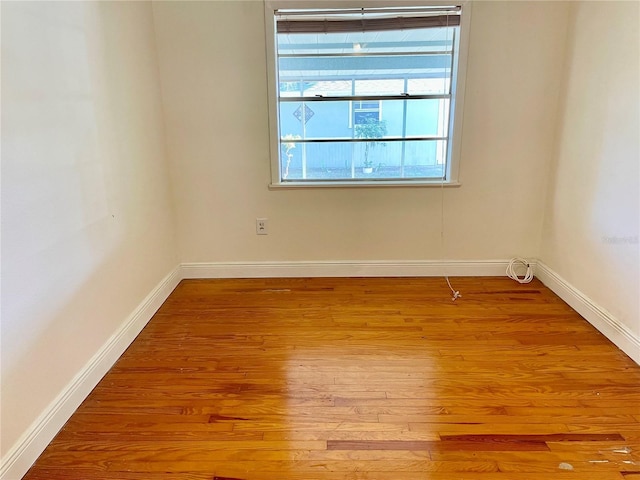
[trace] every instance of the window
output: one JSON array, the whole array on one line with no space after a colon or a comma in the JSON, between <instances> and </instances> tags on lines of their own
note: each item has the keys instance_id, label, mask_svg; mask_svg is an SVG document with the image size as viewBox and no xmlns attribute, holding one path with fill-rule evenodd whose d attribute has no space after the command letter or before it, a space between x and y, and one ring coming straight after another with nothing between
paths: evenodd
<instances>
[{"instance_id":1,"label":"window","mask_svg":"<svg viewBox=\"0 0 640 480\"><path fill-rule=\"evenodd\" d=\"M462 47L468 21L467 5L399 6L395 0L392 7L323 9L295 9L290 2L267 4L267 30L270 49L269 61L272 175L272 185L400 185L456 183L463 87L464 53Z\"/></svg>"},{"instance_id":2,"label":"window","mask_svg":"<svg viewBox=\"0 0 640 480\"><path fill-rule=\"evenodd\" d=\"M350 111L349 122L349 127L352 128L352 125L359 125L367 123L367 119L372 119L378 121L382 121L381 110L381 101L379 100L368 101L364 100L357 100L352 102Z\"/></svg>"}]
</instances>

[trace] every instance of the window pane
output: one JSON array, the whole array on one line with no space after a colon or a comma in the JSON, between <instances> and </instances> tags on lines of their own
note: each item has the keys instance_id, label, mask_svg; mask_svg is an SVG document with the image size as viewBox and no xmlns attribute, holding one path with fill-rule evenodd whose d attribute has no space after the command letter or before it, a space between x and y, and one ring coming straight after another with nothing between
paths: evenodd
<instances>
[{"instance_id":1,"label":"window pane","mask_svg":"<svg viewBox=\"0 0 640 480\"><path fill-rule=\"evenodd\" d=\"M447 134L449 99L409 99L407 100L355 101L344 100L334 101L280 102L280 128L281 136L290 135L297 135L304 139L320 139L333 138L337 139L358 138L359 125L379 123L380 129L368 128L369 132L366 137L373 135L379 137L417 137L434 136L443 137Z\"/></svg>"},{"instance_id":2,"label":"window pane","mask_svg":"<svg viewBox=\"0 0 640 480\"><path fill-rule=\"evenodd\" d=\"M340 84L330 83L342 80L356 79L356 87L360 79L370 81L384 79L384 84L376 89L362 87L357 94L372 93L394 95L405 94L404 77L431 79L429 86L429 93L448 93L448 81L450 74L451 56L446 54L424 56L420 55L332 56L312 57L279 57L279 68L280 94L294 90L296 94L302 90L307 97L319 94L352 95L351 91L344 88L336 88ZM297 90L289 85L293 83L305 87ZM395 77L395 81L389 80Z\"/></svg>"},{"instance_id":3,"label":"window pane","mask_svg":"<svg viewBox=\"0 0 640 480\"><path fill-rule=\"evenodd\" d=\"M382 78L380 79L357 79L354 83L355 86L354 91L355 95L398 95L405 93L404 80L402 79L386 79Z\"/></svg>"},{"instance_id":4,"label":"window pane","mask_svg":"<svg viewBox=\"0 0 640 480\"><path fill-rule=\"evenodd\" d=\"M412 100L406 101L406 123L404 136L408 137L413 136L438 136L443 137L447 136L448 129L449 109L449 99L444 99L432 100L428 99L426 100Z\"/></svg>"},{"instance_id":5,"label":"window pane","mask_svg":"<svg viewBox=\"0 0 640 480\"><path fill-rule=\"evenodd\" d=\"M349 142L306 143L282 142L281 168L283 179L288 181L313 180L356 180L416 178L439 179L444 175L447 143L443 141L413 141L353 143Z\"/></svg>"},{"instance_id":6,"label":"window pane","mask_svg":"<svg viewBox=\"0 0 640 480\"><path fill-rule=\"evenodd\" d=\"M407 93L414 95L424 95L433 94L450 93L450 77L446 76L438 78L410 78L407 82Z\"/></svg>"},{"instance_id":7,"label":"window pane","mask_svg":"<svg viewBox=\"0 0 640 480\"><path fill-rule=\"evenodd\" d=\"M277 34L279 89L280 96L313 95L325 95L382 94L397 95L403 93L448 93L454 30L458 27L448 28L433 28L377 32L310 34ZM406 80L417 79L406 86ZM351 80L356 80L352 91Z\"/></svg>"},{"instance_id":8,"label":"window pane","mask_svg":"<svg viewBox=\"0 0 640 480\"><path fill-rule=\"evenodd\" d=\"M408 52L435 53L452 50L453 33L458 27L438 28L361 32L339 33L277 33L277 43L278 53L294 55L335 53L340 54L350 53L365 54L387 52L404 53Z\"/></svg>"},{"instance_id":9,"label":"window pane","mask_svg":"<svg viewBox=\"0 0 640 480\"><path fill-rule=\"evenodd\" d=\"M324 80L302 81L280 81L279 88L281 97L298 97L303 96L312 97L317 95L328 96L343 96L352 95L352 84L351 80Z\"/></svg>"}]
</instances>

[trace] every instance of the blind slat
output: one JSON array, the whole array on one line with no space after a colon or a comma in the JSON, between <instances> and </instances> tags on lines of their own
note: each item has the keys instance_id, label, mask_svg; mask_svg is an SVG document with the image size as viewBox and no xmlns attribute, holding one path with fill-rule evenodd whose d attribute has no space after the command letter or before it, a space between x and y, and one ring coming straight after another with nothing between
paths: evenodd
<instances>
[{"instance_id":1,"label":"blind slat","mask_svg":"<svg viewBox=\"0 0 640 480\"><path fill-rule=\"evenodd\" d=\"M296 20L290 19L277 21L277 33L339 33L398 30L429 28L454 27L460 25L460 15L438 15L419 17L368 18L343 20L331 20L325 19L311 20L307 19Z\"/></svg>"}]
</instances>

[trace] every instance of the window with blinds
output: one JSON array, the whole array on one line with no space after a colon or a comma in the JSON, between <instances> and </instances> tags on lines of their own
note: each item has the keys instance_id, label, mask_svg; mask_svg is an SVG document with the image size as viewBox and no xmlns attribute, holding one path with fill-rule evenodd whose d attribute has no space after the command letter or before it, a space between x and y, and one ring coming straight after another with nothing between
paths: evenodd
<instances>
[{"instance_id":1,"label":"window with blinds","mask_svg":"<svg viewBox=\"0 0 640 480\"><path fill-rule=\"evenodd\" d=\"M461 110L460 53L464 5L342 9L285 9L267 5L269 40L272 45L270 61L272 136L272 183L278 185L313 185L430 184L455 183L457 171L456 156L456 137Z\"/></svg>"}]
</instances>

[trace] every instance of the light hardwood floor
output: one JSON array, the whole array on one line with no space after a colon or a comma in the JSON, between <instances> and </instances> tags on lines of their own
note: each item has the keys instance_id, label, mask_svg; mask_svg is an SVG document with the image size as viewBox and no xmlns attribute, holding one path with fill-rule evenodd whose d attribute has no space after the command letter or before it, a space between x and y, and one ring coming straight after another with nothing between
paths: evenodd
<instances>
[{"instance_id":1,"label":"light hardwood floor","mask_svg":"<svg viewBox=\"0 0 640 480\"><path fill-rule=\"evenodd\" d=\"M537 280L524 286L505 278L455 278L453 284L464 296L452 303L446 282L439 278L319 279L183 280L132 345L81 406L24 478L30 480L175 480L309 480L332 479L371 480L547 480L552 478L590 480L640 480L640 368Z\"/></svg>"}]
</instances>

